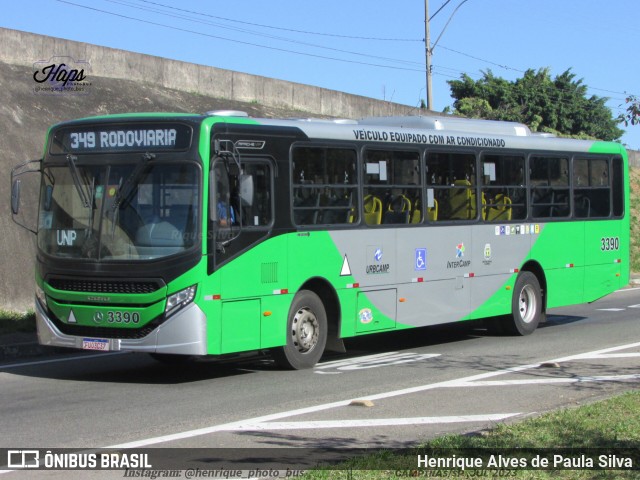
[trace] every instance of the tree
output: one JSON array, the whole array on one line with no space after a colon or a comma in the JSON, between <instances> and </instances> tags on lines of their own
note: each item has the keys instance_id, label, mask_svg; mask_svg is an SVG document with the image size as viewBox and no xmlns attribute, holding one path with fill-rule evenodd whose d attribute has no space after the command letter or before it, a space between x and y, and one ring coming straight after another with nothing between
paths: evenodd
<instances>
[{"instance_id":1,"label":"tree","mask_svg":"<svg viewBox=\"0 0 640 480\"><path fill-rule=\"evenodd\" d=\"M629 95L625 100L627 107L626 113L619 116L618 120L626 126L640 124L640 99L635 95Z\"/></svg>"},{"instance_id":2,"label":"tree","mask_svg":"<svg viewBox=\"0 0 640 480\"><path fill-rule=\"evenodd\" d=\"M465 74L458 80L448 81L454 101L454 113L474 118L514 121L527 124L533 130L580 138L596 138L604 140L618 140L624 132L616 126L620 119L614 119L611 112L605 105L607 99L595 96L587 97L587 86L583 84L581 79L575 81L575 75L569 69L552 79L548 67L535 71L531 69L527 70L522 77L513 82L494 76L491 70L483 71L483 77L476 81ZM640 122L640 108L636 102L638 116L635 121Z\"/></svg>"}]
</instances>

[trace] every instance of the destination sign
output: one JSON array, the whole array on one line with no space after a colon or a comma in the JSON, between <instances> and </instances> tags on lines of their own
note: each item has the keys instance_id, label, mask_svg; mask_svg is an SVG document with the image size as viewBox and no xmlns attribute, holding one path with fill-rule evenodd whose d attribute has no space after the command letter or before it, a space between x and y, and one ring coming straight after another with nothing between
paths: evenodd
<instances>
[{"instance_id":1,"label":"destination sign","mask_svg":"<svg viewBox=\"0 0 640 480\"><path fill-rule=\"evenodd\" d=\"M192 130L188 125L162 123L164 124L141 124L111 125L84 127L71 127L63 128L55 132L51 147L51 154L84 153L105 153L141 151L185 151L191 146Z\"/></svg>"}]
</instances>

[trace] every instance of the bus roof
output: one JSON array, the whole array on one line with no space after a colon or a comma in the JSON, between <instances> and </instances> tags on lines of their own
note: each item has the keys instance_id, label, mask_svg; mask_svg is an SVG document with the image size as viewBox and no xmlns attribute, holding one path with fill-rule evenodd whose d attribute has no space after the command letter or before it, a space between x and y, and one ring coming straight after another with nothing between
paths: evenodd
<instances>
[{"instance_id":1,"label":"bus roof","mask_svg":"<svg viewBox=\"0 0 640 480\"><path fill-rule=\"evenodd\" d=\"M532 132L526 124L514 122L464 118L430 113L425 115L391 116L367 117L359 119L299 118L264 118L250 117L246 112L234 110L215 110L201 114L169 113L133 113L98 116L69 121L53 126L57 127L76 123L145 121L166 119L170 120L189 119L195 121L210 118L216 123L251 123L255 125L266 125L282 127L296 127L311 139L321 139L363 141L391 143L438 145L474 147L530 148L539 150L578 151L591 151L594 147L600 152L621 153L625 150L620 143L560 138L550 134Z\"/></svg>"}]
</instances>

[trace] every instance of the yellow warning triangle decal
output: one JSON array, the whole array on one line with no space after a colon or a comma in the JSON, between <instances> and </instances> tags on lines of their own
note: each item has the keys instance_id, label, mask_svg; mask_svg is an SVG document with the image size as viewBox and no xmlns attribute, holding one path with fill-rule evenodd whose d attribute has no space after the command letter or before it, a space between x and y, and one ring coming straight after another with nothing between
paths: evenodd
<instances>
[{"instance_id":1,"label":"yellow warning triangle decal","mask_svg":"<svg viewBox=\"0 0 640 480\"><path fill-rule=\"evenodd\" d=\"M346 253L344 256L342 267L340 274L340 276L350 276L351 272L349 264Z\"/></svg>"}]
</instances>

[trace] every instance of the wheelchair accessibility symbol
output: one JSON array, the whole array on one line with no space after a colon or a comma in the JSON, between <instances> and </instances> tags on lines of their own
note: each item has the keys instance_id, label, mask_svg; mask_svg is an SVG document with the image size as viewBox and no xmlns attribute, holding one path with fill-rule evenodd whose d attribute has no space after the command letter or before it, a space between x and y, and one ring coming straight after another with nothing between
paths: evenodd
<instances>
[{"instance_id":1,"label":"wheelchair accessibility symbol","mask_svg":"<svg viewBox=\"0 0 640 480\"><path fill-rule=\"evenodd\" d=\"M419 248L415 250L415 270L417 271L426 270L426 266L427 250L426 248Z\"/></svg>"}]
</instances>

